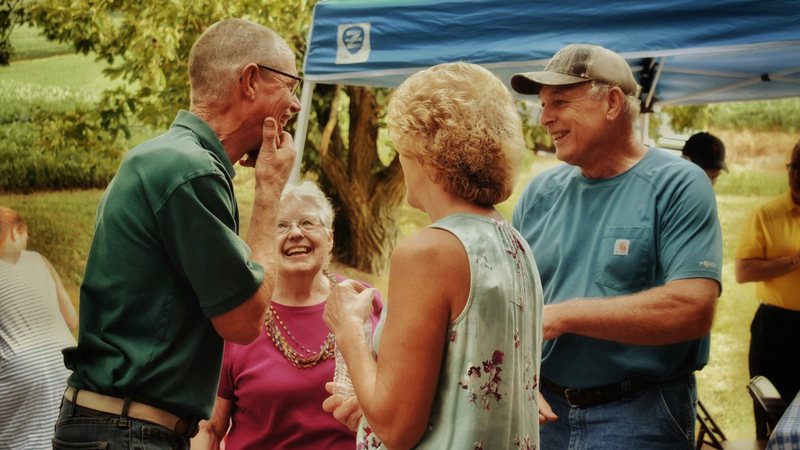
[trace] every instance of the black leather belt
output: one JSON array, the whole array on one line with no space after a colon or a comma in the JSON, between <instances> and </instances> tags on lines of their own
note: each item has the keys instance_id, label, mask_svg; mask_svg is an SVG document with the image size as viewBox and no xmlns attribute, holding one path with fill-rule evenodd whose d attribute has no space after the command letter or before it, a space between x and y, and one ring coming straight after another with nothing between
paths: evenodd
<instances>
[{"instance_id":1,"label":"black leather belt","mask_svg":"<svg viewBox=\"0 0 800 450\"><path fill-rule=\"evenodd\" d=\"M569 388L560 386L543 377L541 379L541 384L545 389L566 399L570 406L575 407L586 408L596 406L631 397L632 394L638 391L662 385L674 383L681 380L685 380L688 376L683 376L678 378L663 382L654 381L641 377L634 377L621 382L607 385L589 388Z\"/></svg>"}]
</instances>

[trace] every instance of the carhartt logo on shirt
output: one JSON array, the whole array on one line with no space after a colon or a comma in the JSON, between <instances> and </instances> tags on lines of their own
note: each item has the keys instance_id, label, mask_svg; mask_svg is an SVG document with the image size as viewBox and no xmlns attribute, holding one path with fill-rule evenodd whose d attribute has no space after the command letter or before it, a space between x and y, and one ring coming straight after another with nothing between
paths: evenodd
<instances>
[{"instance_id":1,"label":"carhartt logo on shirt","mask_svg":"<svg viewBox=\"0 0 800 450\"><path fill-rule=\"evenodd\" d=\"M706 268L716 268L717 266L716 262L705 260L699 263L700 266Z\"/></svg>"},{"instance_id":2,"label":"carhartt logo on shirt","mask_svg":"<svg viewBox=\"0 0 800 450\"><path fill-rule=\"evenodd\" d=\"M624 256L628 255L630 243L629 239L618 239L615 241L613 254L616 255Z\"/></svg>"}]
</instances>

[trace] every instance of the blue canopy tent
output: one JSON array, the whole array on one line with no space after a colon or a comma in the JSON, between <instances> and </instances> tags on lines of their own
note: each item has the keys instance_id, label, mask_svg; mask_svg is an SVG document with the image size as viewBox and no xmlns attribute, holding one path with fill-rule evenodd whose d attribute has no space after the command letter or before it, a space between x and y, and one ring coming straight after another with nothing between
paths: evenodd
<instances>
[{"instance_id":1,"label":"blue canopy tent","mask_svg":"<svg viewBox=\"0 0 800 450\"><path fill-rule=\"evenodd\" d=\"M443 62L466 61L482 65L496 74L507 84L514 73L540 70L557 50L569 43L593 43L614 50L627 59L642 87L642 111L651 111L655 105L681 105L800 96L800 0L686 0L632 1L562 0L553 2L509 0L322 0L315 7L304 65L305 82L301 99L303 111L299 117L295 141L301 153L305 139L311 95L317 83L394 87L416 71Z\"/></svg>"}]
</instances>

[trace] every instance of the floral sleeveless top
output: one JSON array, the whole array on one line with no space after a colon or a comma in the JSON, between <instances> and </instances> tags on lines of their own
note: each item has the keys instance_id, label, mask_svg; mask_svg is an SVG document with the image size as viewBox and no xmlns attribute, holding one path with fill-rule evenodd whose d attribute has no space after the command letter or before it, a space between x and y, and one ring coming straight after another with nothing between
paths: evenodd
<instances>
[{"instance_id":1,"label":"floral sleeveless top","mask_svg":"<svg viewBox=\"0 0 800 450\"><path fill-rule=\"evenodd\" d=\"M461 241L468 255L471 275L470 294L464 309L457 319L449 326L447 343L428 429L415 448L420 449L539 449L538 410L539 375L542 333L542 290L538 272L529 245L508 222L472 214L455 214L442 219L429 226L449 231ZM358 427L357 450L385 448L363 417ZM374 344L377 348L383 325L383 316L377 329Z\"/></svg>"}]
</instances>

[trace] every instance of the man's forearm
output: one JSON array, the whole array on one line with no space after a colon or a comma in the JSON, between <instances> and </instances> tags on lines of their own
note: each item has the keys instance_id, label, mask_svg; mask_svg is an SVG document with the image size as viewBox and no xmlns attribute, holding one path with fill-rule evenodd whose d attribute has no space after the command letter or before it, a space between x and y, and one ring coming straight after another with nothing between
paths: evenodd
<instances>
[{"instance_id":1,"label":"man's forearm","mask_svg":"<svg viewBox=\"0 0 800 450\"><path fill-rule=\"evenodd\" d=\"M278 249L276 241L277 216L281 191L276 191L274 187L257 187L255 192L253 208L247 235L245 240L252 250L251 259L264 267L264 279L259 290L266 301L270 298L274 290L277 276L275 269L277 267Z\"/></svg>"},{"instance_id":2,"label":"man's forearm","mask_svg":"<svg viewBox=\"0 0 800 450\"><path fill-rule=\"evenodd\" d=\"M716 281L708 279L675 280L666 285L626 296L603 298L577 299L546 306L544 313L544 339L552 339L564 333L570 333L627 344L642 345L663 345L697 339L708 333L712 324L718 290Z\"/></svg>"},{"instance_id":3,"label":"man's forearm","mask_svg":"<svg viewBox=\"0 0 800 450\"><path fill-rule=\"evenodd\" d=\"M736 259L736 278L738 283L764 281L779 277L795 270L800 269L800 252L788 256L769 259Z\"/></svg>"}]
</instances>

